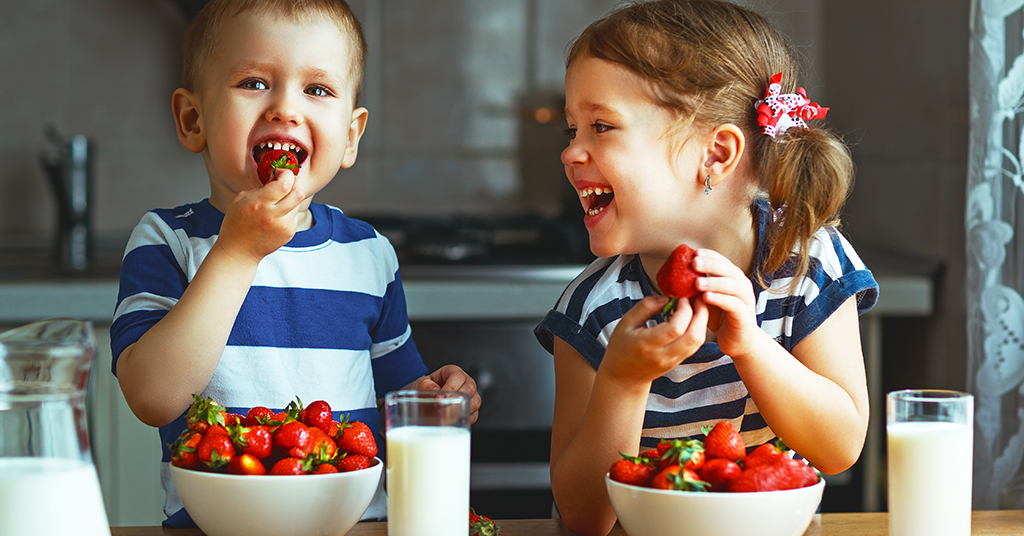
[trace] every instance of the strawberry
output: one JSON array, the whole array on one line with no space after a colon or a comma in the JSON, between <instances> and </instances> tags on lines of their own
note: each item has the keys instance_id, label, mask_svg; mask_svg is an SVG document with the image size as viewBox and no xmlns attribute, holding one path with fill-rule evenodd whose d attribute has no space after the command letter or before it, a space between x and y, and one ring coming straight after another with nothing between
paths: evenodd
<instances>
[{"instance_id":1,"label":"strawberry","mask_svg":"<svg viewBox=\"0 0 1024 536\"><path fill-rule=\"evenodd\" d=\"M280 426L273 434L273 445L289 456L297 458L305 458L309 453L311 438L308 427L300 422L296 421L290 421Z\"/></svg>"},{"instance_id":2,"label":"strawberry","mask_svg":"<svg viewBox=\"0 0 1024 536\"><path fill-rule=\"evenodd\" d=\"M271 455L273 447L273 441L271 433L268 427L263 425L257 425L250 427L237 426L229 429L229 433L234 444L239 447L242 454L249 454L259 459L266 459Z\"/></svg>"},{"instance_id":3,"label":"strawberry","mask_svg":"<svg viewBox=\"0 0 1024 536\"><path fill-rule=\"evenodd\" d=\"M688 491L707 491L708 483L701 480L700 476L694 471L679 465L672 465L658 473L652 480L651 487L656 489Z\"/></svg>"},{"instance_id":4,"label":"strawberry","mask_svg":"<svg viewBox=\"0 0 1024 536\"><path fill-rule=\"evenodd\" d=\"M214 433L206 434L196 447L196 452L200 463L212 470L221 470L229 463L236 453L236 449L227 433Z\"/></svg>"},{"instance_id":5,"label":"strawberry","mask_svg":"<svg viewBox=\"0 0 1024 536\"><path fill-rule=\"evenodd\" d=\"M664 439L657 445L657 450L659 454L659 466L663 469L671 465L683 465L688 468L695 470L704 464L705 456L704 447L699 440L677 439L672 440Z\"/></svg>"},{"instance_id":6,"label":"strawberry","mask_svg":"<svg viewBox=\"0 0 1024 536\"><path fill-rule=\"evenodd\" d=\"M287 457L275 463L267 474L276 476L303 475L309 473L312 467L311 461L303 458Z\"/></svg>"},{"instance_id":7,"label":"strawberry","mask_svg":"<svg viewBox=\"0 0 1024 536\"><path fill-rule=\"evenodd\" d=\"M329 428L333 419L330 405L326 402L322 400L318 400L311 403L305 408L302 419L303 423L310 427L317 427L325 432L329 432Z\"/></svg>"},{"instance_id":8,"label":"strawberry","mask_svg":"<svg viewBox=\"0 0 1024 536\"><path fill-rule=\"evenodd\" d=\"M360 454L371 458L377 455L378 449L375 439L372 432L366 424L360 421L352 421L350 422L346 420L341 431L337 441L338 448L351 454Z\"/></svg>"},{"instance_id":9,"label":"strawberry","mask_svg":"<svg viewBox=\"0 0 1024 536\"><path fill-rule=\"evenodd\" d=\"M246 453L234 457L227 465L227 473L231 474L259 476L267 474L266 469L262 462L257 457Z\"/></svg>"},{"instance_id":10,"label":"strawberry","mask_svg":"<svg viewBox=\"0 0 1024 536\"><path fill-rule=\"evenodd\" d=\"M223 423L225 427L241 424L243 420L243 416L235 413L225 411L224 414L224 423Z\"/></svg>"},{"instance_id":11,"label":"strawberry","mask_svg":"<svg viewBox=\"0 0 1024 536\"><path fill-rule=\"evenodd\" d=\"M323 463L319 464L314 464L311 474L330 474L337 473L340 471L336 466L329 463Z\"/></svg>"},{"instance_id":12,"label":"strawberry","mask_svg":"<svg viewBox=\"0 0 1024 536\"><path fill-rule=\"evenodd\" d=\"M317 427L308 427L310 437L309 452L314 458L314 463L326 463L332 461L335 457L338 448L334 440L328 436L326 432Z\"/></svg>"},{"instance_id":13,"label":"strawberry","mask_svg":"<svg viewBox=\"0 0 1024 536\"><path fill-rule=\"evenodd\" d=\"M469 536L498 536L500 533L500 525L486 516L477 514L473 508L470 508L469 525Z\"/></svg>"},{"instance_id":14,"label":"strawberry","mask_svg":"<svg viewBox=\"0 0 1024 536\"><path fill-rule=\"evenodd\" d=\"M261 183L265 185L275 178L276 174L276 169L286 169L295 170L299 169L298 162L294 154L288 151L280 149L271 149L261 157L257 166L257 174Z\"/></svg>"},{"instance_id":15,"label":"strawberry","mask_svg":"<svg viewBox=\"0 0 1024 536\"><path fill-rule=\"evenodd\" d=\"M247 427L251 427L259 425L266 425L273 417L275 413L268 408L261 406L256 406L249 410L243 420L243 425Z\"/></svg>"},{"instance_id":16,"label":"strawberry","mask_svg":"<svg viewBox=\"0 0 1024 536\"><path fill-rule=\"evenodd\" d=\"M744 442L735 427L729 421L720 421L709 431L705 429L706 437L704 441L704 447L707 459L720 458L736 461L745 456L746 452Z\"/></svg>"},{"instance_id":17,"label":"strawberry","mask_svg":"<svg viewBox=\"0 0 1024 536\"><path fill-rule=\"evenodd\" d=\"M690 298L700 293L695 285L699 275L692 266L696 251L686 244L682 244L673 251L666 262L659 270L656 277L656 282L662 293L671 298L662 311L668 317L674 311L679 298Z\"/></svg>"},{"instance_id":18,"label":"strawberry","mask_svg":"<svg viewBox=\"0 0 1024 536\"><path fill-rule=\"evenodd\" d=\"M372 465L372 459L363 455L355 454L348 454L338 460L337 465L340 472L348 472L368 468Z\"/></svg>"},{"instance_id":19,"label":"strawberry","mask_svg":"<svg viewBox=\"0 0 1024 536\"><path fill-rule=\"evenodd\" d=\"M783 460L783 458L788 458L774 443L766 443L759 446L741 460L741 464L745 470L760 465L769 465Z\"/></svg>"},{"instance_id":20,"label":"strawberry","mask_svg":"<svg viewBox=\"0 0 1024 536\"><path fill-rule=\"evenodd\" d=\"M648 486L656 472L656 468L653 462L646 458L638 456L633 456L623 453L619 454L623 457L613 463L609 471L611 479L621 483L638 486Z\"/></svg>"},{"instance_id":21,"label":"strawberry","mask_svg":"<svg viewBox=\"0 0 1024 536\"><path fill-rule=\"evenodd\" d=\"M815 471L804 462L786 457L784 460L770 464L759 465L746 469L728 484L728 490L732 492L743 492L770 491L792 489L806 486L806 482L814 483L818 481L815 473L812 482L810 474Z\"/></svg>"},{"instance_id":22,"label":"strawberry","mask_svg":"<svg viewBox=\"0 0 1024 536\"><path fill-rule=\"evenodd\" d=\"M722 458L714 458L706 461L704 465L698 470L701 480L709 483L711 491L721 492L727 490L729 482L741 474L742 470L740 466L736 462Z\"/></svg>"},{"instance_id":23,"label":"strawberry","mask_svg":"<svg viewBox=\"0 0 1024 536\"><path fill-rule=\"evenodd\" d=\"M197 450L198 445L203 438L203 434L185 429L175 442L168 446L172 456L172 465L187 469L196 469L199 465Z\"/></svg>"},{"instance_id":24,"label":"strawberry","mask_svg":"<svg viewBox=\"0 0 1024 536\"><path fill-rule=\"evenodd\" d=\"M225 422L224 418L225 408L210 398L203 399L194 394L193 397L193 402L186 414L187 426L191 430L205 433L208 428L214 425L223 425Z\"/></svg>"}]
</instances>

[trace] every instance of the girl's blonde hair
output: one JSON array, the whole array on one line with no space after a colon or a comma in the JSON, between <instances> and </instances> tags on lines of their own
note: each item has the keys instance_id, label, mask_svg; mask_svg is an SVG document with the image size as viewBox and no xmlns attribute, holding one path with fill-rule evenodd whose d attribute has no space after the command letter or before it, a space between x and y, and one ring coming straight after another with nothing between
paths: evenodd
<instances>
[{"instance_id":1,"label":"girl's blonde hair","mask_svg":"<svg viewBox=\"0 0 1024 536\"><path fill-rule=\"evenodd\" d=\"M759 188L778 215L768 227L766 239L770 247L754 274L763 285L763 276L780 270L796 255L794 282L807 272L809 261L808 243L821 226L839 224L839 215L853 182L853 163L847 147L836 135L820 128L792 128L774 139L761 133L754 102L763 98L771 76L783 72L782 93L795 93L799 68L786 41L765 18L749 10L723 0L660 0L626 5L590 25L569 48L566 59L567 66L584 55L615 62L633 71L649 83L652 99L678 116L681 129L690 125L708 127L734 123L747 137L752 168L760 180Z\"/></svg>"},{"instance_id":2,"label":"girl's blonde hair","mask_svg":"<svg viewBox=\"0 0 1024 536\"><path fill-rule=\"evenodd\" d=\"M353 54L351 71L355 102L360 97L367 46L365 36L360 23L345 0L211 0L199 12L187 28L183 45L182 83L184 88L194 92L200 89L205 63L217 42L218 33L225 20L243 13L268 14L277 14L302 23L321 17L335 22L341 32L345 33L351 41Z\"/></svg>"}]
</instances>

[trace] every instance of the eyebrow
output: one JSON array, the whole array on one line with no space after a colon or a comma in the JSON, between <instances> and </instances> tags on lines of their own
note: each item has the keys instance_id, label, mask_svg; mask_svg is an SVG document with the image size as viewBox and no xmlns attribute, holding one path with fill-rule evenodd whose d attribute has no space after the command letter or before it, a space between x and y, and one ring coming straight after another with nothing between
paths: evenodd
<instances>
[{"instance_id":1,"label":"eyebrow","mask_svg":"<svg viewBox=\"0 0 1024 536\"><path fill-rule=\"evenodd\" d=\"M249 62L233 67L230 72L234 76L239 76L252 73L265 72L276 70L277 64L270 62ZM303 70L303 74L311 78L318 80L325 80L329 83L338 84L345 84L348 80L344 77L334 74L330 71L315 67Z\"/></svg>"},{"instance_id":2,"label":"eyebrow","mask_svg":"<svg viewBox=\"0 0 1024 536\"><path fill-rule=\"evenodd\" d=\"M590 113L602 114L612 116L613 119L621 118L622 114L613 108L598 102L588 101L583 101L579 107L584 111ZM566 107L566 111L568 114L568 107Z\"/></svg>"}]
</instances>

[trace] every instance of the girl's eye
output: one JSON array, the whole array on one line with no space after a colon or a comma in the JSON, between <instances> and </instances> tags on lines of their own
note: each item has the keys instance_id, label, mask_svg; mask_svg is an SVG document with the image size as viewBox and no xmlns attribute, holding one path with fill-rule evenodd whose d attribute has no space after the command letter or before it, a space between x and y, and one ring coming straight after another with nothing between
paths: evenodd
<instances>
[{"instance_id":1,"label":"girl's eye","mask_svg":"<svg viewBox=\"0 0 1024 536\"><path fill-rule=\"evenodd\" d=\"M269 89L267 85L264 81L257 79L246 79L237 86L244 89L257 90L264 90Z\"/></svg>"},{"instance_id":2,"label":"girl's eye","mask_svg":"<svg viewBox=\"0 0 1024 536\"><path fill-rule=\"evenodd\" d=\"M323 86L318 85L314 85L306 89L307 94L319 97L328 97L334 94L327 88Z\"/></svg>"},{"instance_id":3,"label":"girl's eye","mask_svg":"<svg viewBox=\"0 0 1024 536\"><path fill-rule=\"evenodd\" d=\"M577 130L575 127L570 127L563 130L564 137L565 136L569 141L573 140L576 136Z\"/></svg>"},{"instance_id":4,"label":"girl's eye","mask_svg":"<svg viewBox=\"0 0 1024 536\"><path fill-rule=\"evenodd\" d=\"M603 133L608 131L612 129L612 127L608 125L600 123L593 123L592 127L596 133Z\"/></svg>"}]
</instances>

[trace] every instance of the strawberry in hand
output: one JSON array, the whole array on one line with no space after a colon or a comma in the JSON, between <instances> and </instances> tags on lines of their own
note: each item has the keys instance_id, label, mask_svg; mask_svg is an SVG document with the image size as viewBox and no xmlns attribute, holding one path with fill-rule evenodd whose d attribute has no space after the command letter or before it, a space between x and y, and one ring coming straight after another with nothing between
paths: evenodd
<instances>
[{"instance_id":1,"label":"strawberry in hand","mask_svg":"<svg viewBox=\"0 0 1024 536\"><path fill-rule=\"evenodd\" d=\"M286 169L295 170L299 169L299 164L294 154L288 151L281 149L271 149L261 157L257 166L257 174L261 183L265 185L275 178L275 174L276 169Z\"/></svg>"},{"instance_id":2,"label":"strawberry in hand","mask_svg":"<svg viewBox=\"0 0 1024 536\"><path fill-rule=\"evenodd\" d=\"M659 270L656 277L656 283L663 293L670 298L662 312L667 317L673 313L680 298L690 298L701 293L696 287L696 282L700 274L693 269L693 261L697 251L684 243L675 249L663 266Z\"/></svg>"}]
</instances>

